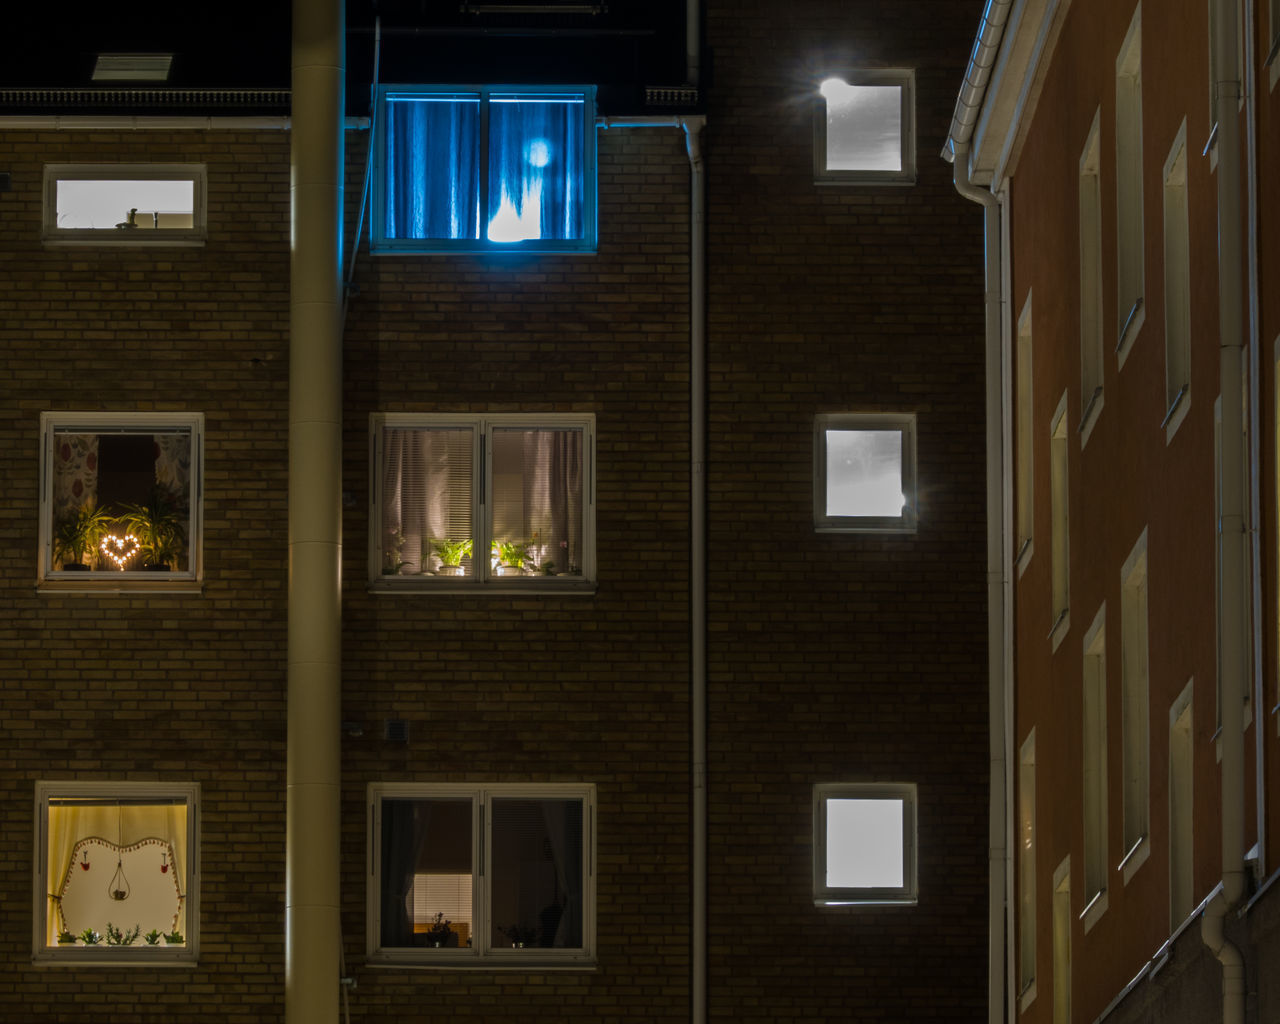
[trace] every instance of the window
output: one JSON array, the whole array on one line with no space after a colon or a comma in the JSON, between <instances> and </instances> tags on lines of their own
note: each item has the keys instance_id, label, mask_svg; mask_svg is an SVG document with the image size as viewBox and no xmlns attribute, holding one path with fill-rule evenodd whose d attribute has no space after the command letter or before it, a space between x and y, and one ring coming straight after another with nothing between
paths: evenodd
<instances>
[{"instance_id":1,"label":"window","mask_svg":"<svg viewBox=\"0 0 1280 1024\"><path fill-rule=\"evenodd\" d=\"M1050 635L1055 651L1069 628L1069 575L1068 470L1067 421L1066 411L1067 395L1064 391L1051 425L1050 450L1051 548L1051 610L1053 616Z\"/></svg>"},{"instance_id":2,"label":"window","mask_svg":"<svg viewBox=\"0 0 1280 1024\"><path fill-rule=\"evenodd\" d=\"M1280 74L1280 0L1269 0L1269 48L1263 65L1269 70L1269 89L1274 90Z\"/></svg>"},{"instance_id":3,"label":"window","mask_svg":"<svg viewBox=\"0 0 1280 1024\"><path fill-rule=\"evenodd\" d=\"M1104 603L1083 639L1083 694L1082 709L1083 731L1082 757L1084 821L1084 879L1086 906L1082 915L1086 933L1107 908L1107 835L1106 678L1105 666L1106 640Z\"/></svg>"},{"instance_id":4,"label":"window","mask_svg":"<svg viewBox=\"0 0 1280 1024\"><path fill-rule=\"evenodd\" d=\"M816 905L911 904L917 903L916 860L916 786L912 784L869 784L821 784L814 787L814 900Z\"/></svg>"},{"instance_id":5,"label":"window","mask_svg":"<svg viewBox=\"0 0 1280 1024\"><path fill-rule=\"evenodd\" d=\"M1018 785L1019 829L1018 851L1019 897L1019 922L1020 1009L1024 1009L1035 998L1036 968L1036 895L1035 792L1036 772L1035 733L1034 728L1020 749Z\"/></svg>"},{"instance_id":6,"label":"window","mask_svg":"<svg viewBox=\"0 0 1280 1024\"><path fill-rule=\"evenodd\" d=\"M379 249L419 252L476 251L591 251L596 245L596 140L594 118L594 87L503 87L423 88L385 85L379 89L377 130L379 171L375 187L374 246Z\"/></svg>"},{"instance_id":7,"label":"window","mask_svg":"<svg viewBox=\"0 0 1280 1024\"><path fill-rule=\"evenodd\" d=\"M486 964L561 966L590 963L594 957L594 786L562 784L487 785L386 783L370 785L372 876L368 906L368 952L372 959L384 962L414 962L452 967Z\"/></svg>"},{"instance_id":8,"label":"window","mask_svg":"<svg viewBox=\"0 0 1280 1024\"><path fill-rule=\"evenodd\" d=\"M1163 200L1165 307L1166 409L1164 424L1167 441L1171 439L1188 412L1191 398L1190 391L1190 272L1186 148L1185 144L1186 122L1184 118L1163 170Z\"/></svg>"},{"instance_id":9,"label":"window","mask_svg":"<svg viewBox=\"0 0 1280 1024\"><path fill-rule=\"evenodd\" d=\"M1117 312L1119 317L1117 348L1118 363L1122 366L1145 317L1142 298L1145 294L1143 240L1141 46L1141 5L1136 9L1116 63L1117 244L1118 287Z\"/></svg>"},{"instance_id":10,"label":"window","mask_svg":"<svg viewBox=\"0 0 1280 1024\"><path fill-rule=\"evenodd\" d=\"M1149 723L1147 534L1145 528L1121 570L1122 688L1123 823L1124 858L1120 864L1126 883L1149 854L1148 832L1149 798Z\"/></svg>"},{"instance_id":11,"label":"window","mask_svg":"<svg viewBox=\"0 0 1280 1024\"><path fill-rule=\"evenodd\" d=\"M1194 846L1193 795L1193 755L1192 700L1194 680L1190 680L1169 709L1169 829L1170 929L1176 929L1194 909L1193 851Z\"/></svg>"},{"instance_id":12,"label":"window","mask_svg":"<svg viewBox=\"0 0 1280 1024\"><path fill-rule=\"evenodd\" d=\"M917 518L915 469L916 465L915 414L820 414L815 419L814 464L815 493L814 508L816 529L821 532L915 532Z\"/></svg>"},{"instance_id":13,"label":"window","mask_svg":"<svg viewBox=\"0 0 1280 1024\"><path fill-rule=\"evenodd\" d=\"M916 177L914 127L914 72L903 68L856 72L847 79L829 78L821 83L814 119L816 180L820 184L914 184Z\"/></svg>"},{"instance_id":14,"label":"window","mask_svg":"<svg viewBox=\"0 0 1280 1024\"><path fill-rule=\"evenodd\" d=\"M387 414L372 417L373 473L371 522L380 526L371 532L370 579L378 587L430 587L581 588L595 579L593 482L594 416L497 414L492 416Z\"/></svg>"},{"instance_id":15,"label":"window","mask_svg":"<svg viewBox=\"0 0 1280 1024\"><path fill-rule=\"evenodd\" d=\"M201 245L206 236L206 170L204 164L55 164L44 168L44 215L43 236L46 242L103 245Z\"/></svg>"},{"instance_id":16,"label":"window","mask_svg":"<svg viewBox=\"0 0 1280 1024\"><path fill-rule=\"evenodd\" d=\"M1081 394L1081 420L1079 429L1082 447L1087 442L1095 421L1103 406L1102 259L1099 119L1100 111L1095 115L1079 164L1078 184Z\"/></svg>"},{"instance_id":17,"label":"window","mask_svg":"<svg viewBox=\"0 0 1280 1024\"><path fill-rule=\"evenodd\" d=\"M1072 923L1071 906L1070 856L1063 859L1055 871L1053 879L1052 921L1053 933L1053 1024L1071 1024L1072 1019L1071 1006L1072 962L1071 947L1071 927Z\"/></svg>"},{"instance_id":18,"label":"window","mask_svg":"<svg viewBox=\"0 0 1280 1024\"><path fill-rule=\"evenodd\" d=\"M1016 511L1017 549L1015 557L1020 573L1032 554L1034 527L1033 380L1032 365L1033 340L1032 329L1032 300L1029 294L1018 322L1016 350L1016 421Z\"/></svg>"},{"instance_id":19,"label":"window","mask_svg":"<svg viewBox=\"0 0 1280 1024\"><path fill-rule=\"evenodd\" d=\"M42 476L40 538L40 575L46 587L171 586L180 581L198 581L201 573L201 477L203 414L196 413L42 413Z\"/></svg>"},{"instance_id":20,"label":"window","mask_svg":"<svg viewBox=\"0 0 1280 1024\"><path fill-rule=\"evenodd\" d=\"M36 836L33 931L34 959L85 962L195 961L198 950L198 846L199 786L195 783L38 781L35 786Z\"/></svg>"}]
</instances>

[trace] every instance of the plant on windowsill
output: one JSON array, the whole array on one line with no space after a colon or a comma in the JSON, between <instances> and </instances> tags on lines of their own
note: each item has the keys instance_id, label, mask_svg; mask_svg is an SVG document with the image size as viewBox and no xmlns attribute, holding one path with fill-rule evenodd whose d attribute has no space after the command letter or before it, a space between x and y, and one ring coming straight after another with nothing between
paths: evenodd
<instances>
[{"instance_id":1,"label":"plant on windowsill","mask_svg":"<svg viewBox=\"0 0 1280 1024\"><path fill-rule=\"evenodd\" d=\"M468 539L456 541L447 537L440 539L431 539L430 543L432 552L440 559L441 565L437 571L437 575L452 576L465 576L465 568L461 564L463 559L471 556L473 549L473 539Z\"/></svg>"},{"instance_id":2,"label":"plant on windowsill","mask_svg":"<svg viewBox=\"0 0 1280 1024\"><path fill-rule=\"evenodd\" d=\"M437 912L431 928L424 934L427 945L435 948L458 947L459 934L450 927L451 921L444 919L443 912Z\"/></svg>"},{"instance_id":3,"label":"plant on windowsill","mask_svg":"<svg viewBox=\"0 0 1280 1024\"><path fill-rule=\"evenodd\" d=\"M136 538L144 558L144 569L165 571L178 562L186 542L186 512L168 491L157 485L151 489L146 504L127 504L121 521Z\"/></svg>"},{"instance_id":4,"label":"plant on windowsill","mask_svg":"<svg viewBox=\"0 0 1280 1024\"><path fill-rule=\"evenodd\" d=\"M528 946L533 946L537 943L538 935L537 927L526 927L516 924L501 927L501 931L505 934L510 941L512 948L524 948Z\"/></svg>"},{"instance_id":5,"label":"plant on windowsill","mask_svg":"<svg viewBox=\"0 0 1280 1024\"><path fill-rule=\"evenodd\" d=\"M154 946L158 945L162 934L157 929L153 929L143 936L144 941L147 945Z\"/></svg>"},{"instance_id":6,"label":"plant on windowsill","mask_svg":"<svg viewBox=\"0 0 1280 1024\"><path fill-rule=\"evenodd\" d=\"M134 928L127 930L123 930L114 926L110 921L106 926L107 945L120 946L128 946L134 944L140 933L140 925L135 924Z\"/></svg>"},{"instance_id":7,"label":"plant on windowsill","mask_svg":"<svg viewBox=\"0 0 1280 1024\"><path fill-rule=\"evenodd\" d=\"M69 931L61 931L57 938L57 943L60 945L74 945L77 940L77 936Z\"/></svg>"},{"instance_id":8,"label":"plant on windowsill","mask_svg":"<svg viewBox=\"0 0 1280 1024\"><path fill-rule=\"evenodd\" d=\"M69 513L57 522L54 533L54 556L61 564L61 570L86 571L92 567L85 562L86 555L95 551L102 536L108 528L112 520L105 510L99 509L93 501L89 501Z\"/></svg>"},{"instance_id":9,"label":"plant on windowsill","mask_svg":"<svg viewBox=\"0 0 1280 1024\"><path fill-rule=\"evenodd\" d=\"M101 941L102 936L91 928L87 928L77 936L85 945L93 946L98 945Z\"/></svg>"},{"instance_id":10,"label":"plant on windowsill","mask_svg":"<svg viewBox=\"0 0 1280 1024\"><path fill-rule=\"evenodd\" d=\"M176 930L169 933L164 933L164 937L166 945L179 945L184 944L185 940L181 932Z\"/></svg>"},{"instance_id":11,"label":"plant on windowsill","mask_svg":"<svg viewBox=\"0 0 1280 1024\"><path fill-rule=\"evenodd\" d=\"M394 528L388 532L388 542L386 550L383 571L384 575L397 575L403 567L410 563L401 559L401 552L405 543L405 538L399 528Z\"/></svg>"},{"instance_id":12,"label":"plant on windowsill","mask_svg":"<svg viewBox=\"0 0 1280 1024\"><path fill-rule=\"evenodd\" d=\"M514 576L526 574L525 564L528 559L529 541L493 541L493 551L498 560L497 575L502 576Z\"/></svg>"}]
</instances>

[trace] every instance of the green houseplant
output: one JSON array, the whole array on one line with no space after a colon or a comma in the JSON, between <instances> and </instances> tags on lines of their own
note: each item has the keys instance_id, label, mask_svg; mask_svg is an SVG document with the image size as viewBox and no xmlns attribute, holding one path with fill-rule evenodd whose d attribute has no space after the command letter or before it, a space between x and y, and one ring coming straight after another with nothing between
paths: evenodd
<instances>
[{"instance_id":1,"label":"green houseplant","mask_svg":"<svg viewBox=\"0 0 1280 1024\"><path fill-rule=\"evenodd\" d=\"M186 511L169 492L158 486L151 489L145 504L127 504L120 520L137 540L145 559L145 569L169 569L181 556L186 544Z\"/></svg>"},{"instance_id":2,"label":"green houseplant","mask_svg":"<svg viewBox=\"0 0 1280 1024\"><path fill-rule=\"evenodd\" d=\"M456 541L448 537L441 539L431 539L430 543L432 552L440 559L441 566L438 571L440 575L447 575L458 576L465 575L465 568L460 564L464 558L471 556L473 549L473 539L468 539Z\"/></svg>"},{"instance_id":3,"label":"green houseplant","mask_svg":"<svg viewBox=\"0 0 1280 1024\"><path fill-rule=\"evenodd\" d=\"M497 555L499 564L498 575L524 575L530 541L493 541L493 551Z\"/></svg>"},{"instance_id":4,"label":"green houseplant","mask_svg":"<svg viewBox=\"0 0 1280 1024\"><path fill-rule=\"evenodd\" d=\"M86 555L94 551L112 521L110 516L92 501L88 501L59 519L54 526L53 550L54 558L60 562L62 570L86 570L91 567L85 562Z\"/></svg>"}]
</instances>

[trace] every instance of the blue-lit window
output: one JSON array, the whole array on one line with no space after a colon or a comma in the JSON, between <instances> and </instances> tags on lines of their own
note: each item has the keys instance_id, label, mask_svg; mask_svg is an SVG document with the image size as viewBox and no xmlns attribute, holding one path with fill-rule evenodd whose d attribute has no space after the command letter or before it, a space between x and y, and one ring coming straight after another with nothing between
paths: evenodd
<instances>
[{"instance_id":1,"label":"blue-lit window","mask_svg":"<svg viewBox=\"0 0 1280 1024\"><path fill-rule=\"evenodd\" d=\"M469 251L578 251L595 249L596 230L594 87L538 88L501 87L421 89L385 85L380 92L377 150L380 167L375 192L374 245L381 249L422 252Z\"/></svg>"}]
</instances>

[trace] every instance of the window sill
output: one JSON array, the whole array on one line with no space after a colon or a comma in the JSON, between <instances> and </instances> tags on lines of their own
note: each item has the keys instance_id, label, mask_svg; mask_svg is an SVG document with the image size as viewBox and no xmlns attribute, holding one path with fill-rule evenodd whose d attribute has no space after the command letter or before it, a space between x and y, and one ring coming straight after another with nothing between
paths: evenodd
<instances>
[{"instance_id":1,"label":"window sill","mask_svg":"<svg viewBox=\"0 0 1280 1024\"><path fill-rule=\"evenodd\" d=\"M385 576L369 581L368 591L375 594L439 594L552 595L593 596L597 591L596 581L582 579L526 577L522 578L497 578L485 582L460 580L456 578L412 576Z\"/></svg>"},{"instance_id":2,"label":"window sill","mask_svg":"<svg viewBox=\"0 0 1280 1024\"><path fill-rule=\"evenodd\" d=\"M1149 857L1151 844L1145 835L1136 841L1119 864L1118 869L1122 874L1123 883L1127 885L1138 869Z\"/></svg>"},{"instance_id":3,"label":"window sill","mask_svg":"<svg viewBox=\"0 0 1280 1024\"><path fill-rule=\"evenodd\" d=\"M543 958L532 956L521 958L491 954L485 957L460 955L446 956L430 959L417 955L399 957L393 954L375 953L368 958L365 965L374 969L395 969L415 971L429 971L450 970L479 971L490 970L502 972L524 971L541 973L550 972L594 972L599 968L595 957L572 960Z\"/></svg>"},{"instance_id":4,"label":"window sill","mask_svg":"<svg viewBox=\"0 0 1280 1024\"><path fill-rule=\"evenodd\" d=\"M1019 996L1018 1004L1020 1013L1025 1012L1028 1007L1034 1002L1037 994L1037 987L1035 979L1032 979L1023 990Z\"/></svg>"},{"instance_id":5,"label":"window sill","mask_svg":"<svg viewBox=\"0 0 1280 1024\"><path fill-rule=\"evenodd\" d=\"M1094 895L1080 915L1084 930L1086 934L1093 928L1109 907L1108 889L1102 889Z\"/></svg>"},{"instance_id":6,"label":"window sill","mask_svg":"<svg viewBox=\"0 0 1280 1024\"><path fill-rule=\"evenodd\" d=\"M1094 390L1083 413L1078 431L1080 438L1080 444L1082 449L1087 445L1089 438L1104 406L1102 385L1098 385Z\"/></svg>"},{"instance_id":7,"label":"window sill","mask_svg":"<svg viewBox=\"0 0 1280 1024\"><path fill-rule=\"evenodd\" d=\"M1070 627L1069 608L1063 608L1055 620L1048 635L1054 652L1056 651L1068 632Z\"/></svg>"},{"instance_id":8,"label":"window sill","mask_svg":"<svg viewBox=\"0 0 1280 1024\"><path fill-rule=\"evenodd\" d=\"M1140 296L1132 306L1120 330L1116 348L1118 368L1122 368L1133 345L1140 328L1145 320L1144 300Z\"/></svg>"},{"instance_id":9,"label":"window sill","mask_svg":"<svg viewBox=\"0 0 1280 1024\"><path fill-rule=\"evenodd\" d=\"M93 948L58 949L53 947L37 949L31 960L34 966L58 968L70 967L77 968L107 966L139 969L156 968L167 969L196 967L199 955L194 951L182 950L169 953L153 948L137 948L133 954L109 947Z\"/></svg>"},{"instance_id":10,"label":"window sill","mask_svg":"<svg viewBox=\"0 0 1280 1024\"><path fill-rule=\"evenodd\" d=\"M1014 564L1019 580L1030 563L1034 552L1034 539L1029 537L1022 544L1014 558Z\"/></svg>"},{"instance_id":11,"label":"window sill","mask_svg":"<svg viewBox=\"0 0 1280 1024\"><path fill-rule=\"evenodd\" d=\"M198 579L179 579L167 578L161 579L109 578L98 580L84 580L76 578L41 579L36 585L37 592L44 594L97 594L101 595L140 594L201 594L203 589L203 582Z\"/></svg>"},{"instance_id":12,"label":"window sill","mask_svg":"<svg viewBox=\"0 0 1280 1024\"><path fill-rule=\"evenodd\" d=\"M1171 403L1160 426L1166 430L1166 444L1169 444L1186 416L1190 406L1190 383L1183 385Z\"/></svg>"},{"instance_id":13,"label":"window sill","mask_svg":"<svg viewBox=\"0 0 1280 1024\"><path fill-rule=\"evenodd\" d=\"M105 238L81 236L73 237L64 237L56 236L43 238L42 242L45 248L134 248L140 249L153 248L198 248L206 246L206 239L199 237L188 237L166 236L139 238L130 233L128 237L109 237ZM151 231L149 235L155 236L157 232Z\"/></svg>"}]
</instances>

